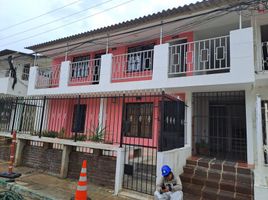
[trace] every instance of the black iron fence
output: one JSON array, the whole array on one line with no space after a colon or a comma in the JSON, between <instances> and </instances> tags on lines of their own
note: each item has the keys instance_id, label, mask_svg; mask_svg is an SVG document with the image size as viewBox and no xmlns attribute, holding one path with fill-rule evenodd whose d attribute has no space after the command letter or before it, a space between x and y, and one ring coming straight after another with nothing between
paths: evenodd
<instances>
[{"instance_id":1,"label":"black iron fence","mask_svg":"<svg viewBox=\"0 0 268 200\"><path fill-rule=\"evenodd\" d=\"M0 130L3 132L10 132L14 129L19 133L42 137L48 137L64 139L72 139L75 141L90 141L114 144L127 144L145 146L159 148L159 150L167 150L183 146L184 128L184 103L164 93L147 93L143 94L128 95L124 94L115 96L86 96L64 97L30 97L24 98L4 97L0 98Z\"/></svg>"}]
</instances>

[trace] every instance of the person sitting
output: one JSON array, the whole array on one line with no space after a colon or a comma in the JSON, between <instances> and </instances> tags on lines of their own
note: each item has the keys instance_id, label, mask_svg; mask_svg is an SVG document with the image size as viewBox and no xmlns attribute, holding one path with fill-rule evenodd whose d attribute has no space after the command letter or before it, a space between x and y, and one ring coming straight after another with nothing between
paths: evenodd
<instances>
[{"instance_id":1,"label":"person sitting","mask_svg":"<svg viewBox=\"0 0 268 200\"><path fill-rule=\"evenodd\" d=\"M182 186L181 181L179 177L175 177L171 169L168 165L165 165L161 168L162 174L161 180L157 183L156 188L156 190L154 194L155 200L181 200L183 199Z\"/></svg>"}]
</instances>

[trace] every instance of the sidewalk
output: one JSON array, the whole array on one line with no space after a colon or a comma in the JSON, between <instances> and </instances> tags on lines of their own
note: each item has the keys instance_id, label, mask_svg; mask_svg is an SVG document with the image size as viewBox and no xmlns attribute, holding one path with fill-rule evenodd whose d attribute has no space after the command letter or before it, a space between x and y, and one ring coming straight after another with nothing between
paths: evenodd
<instances>
[{"instance_id":1,"label":"sidewalk","mask_svg":"<svg viewBox=\"0 0 268 200\"><path fill-rule=\"evenodd\" d=\"M17 167L14 171L23 174L20 178L16 179L16 183L6 183L5 178L0 178L0 188L7 188L17 192L26 197L26 198L38 200L38 199L47 200L69 200L75 193L76 186L78 181L67 179L61 179L55 176L50 175L45 173L45 172L26 167ZM88 180L88 196L93 200L131 200L128 198L118 197L113 195L113 191L106 188L94 185L90 183L90 180ZM7 165L0 161L0 172L7 172Z\"/></svg>"}]
</instances>

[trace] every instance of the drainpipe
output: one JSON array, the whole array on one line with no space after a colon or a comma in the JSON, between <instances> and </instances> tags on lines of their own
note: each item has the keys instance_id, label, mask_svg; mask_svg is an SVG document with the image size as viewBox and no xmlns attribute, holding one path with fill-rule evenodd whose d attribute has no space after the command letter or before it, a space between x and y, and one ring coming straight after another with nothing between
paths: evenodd
<instances>
[{"instance_id":1,"label":"drainpipe","mask_svg":"<svg viewBox=\"0 0 268 200\"><path fill-rule=\"evenodd\" d=\"M35 51L34 64L33 62L34 65L32 66L36 66L37 64L37 53Z\"/></svg>"},{"instance_id":2,"label":"drainpipe","mask_svg":"<svg viewBox=\"0 0 268 200\"><path fill-rule=\"evenodd\" d=\"M242 11L240 6L239 19L239 29L242 29Z\"/></svg>"},{"instance_id":3,"label":"drainpipe","mask_svg":"<svg viewBox=\"0 0 268 200\"><path fill-rule=\"evenodd\" d=\"M110 53L109 52L109 34L107 34L107 38L106 47L106 54Z\"/></svg>"},{"instance_id":4,"label":"drainpipe","mask_svg":"<svg viewBox=\"0 0 268 200\"><path fill-rule=\"evenodd\" d=\"M65 61L67 61L68 57L68 43L66 43L65 57Z\"/></svg>"},{"instance_id":5,"label":"drainpipe","mask_svg":"<svg viewBox=\"0 0 268 200\"><path fill-rule=\"evenodd\" d=\"M162 44L163 36L163 21L161 21L160 35L160 44Z\"/></svg>"}]
</instances>

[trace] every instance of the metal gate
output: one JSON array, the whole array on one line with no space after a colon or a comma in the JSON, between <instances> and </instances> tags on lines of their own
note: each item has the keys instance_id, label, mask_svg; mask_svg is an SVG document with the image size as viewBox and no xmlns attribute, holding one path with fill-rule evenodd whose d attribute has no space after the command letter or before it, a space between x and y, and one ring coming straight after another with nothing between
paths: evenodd
<instances>
[{"instance_id":1,"label":"metal gate","mask_svg":"<svg viewBox=\"0 0 268 200\"><path fill-rule=\"evenodd\" d=\"M185 108L185 104L177 99L165 94L153 96L139 97L139 102L125 98L124 102L122 126L121 144L125 149L124 174L123 179L123 188L151 195L154 193L156 184L157 152L169 150L185 146L184 145L184 128Z\"/></svg>"},{"instance_id":2,"label":"metal gate","mask_svg":"<svg viewBox=\"0 0 268 200\"><path fill-rule=\"evenodd\" d=\"M179 100L174 100L170 99L169 101L164 101L162 104L162 111L163 109L162 116L162 121L161 119L162 126L159 149L161 151L166 151L177 148L180 148L184 146L184 142L185 120L185 103Z\"/></svg>"}]
</instances>

